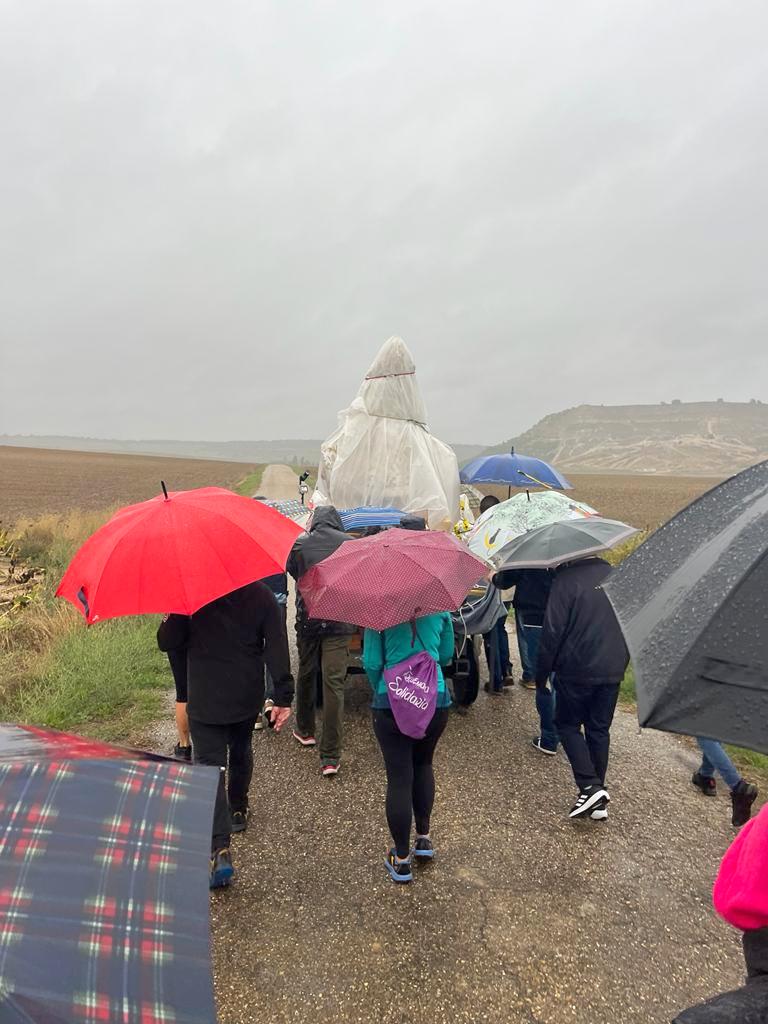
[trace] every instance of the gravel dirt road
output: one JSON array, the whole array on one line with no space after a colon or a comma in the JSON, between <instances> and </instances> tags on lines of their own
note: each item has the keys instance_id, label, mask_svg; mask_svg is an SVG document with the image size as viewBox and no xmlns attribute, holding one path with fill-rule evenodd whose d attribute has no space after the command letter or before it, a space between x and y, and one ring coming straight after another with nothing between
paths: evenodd
<instances>
[{"instance_id":1,"label":"gravel dirt road","mask_svg":"<svg viewBox=\"0 0 768 1024\"><path fill-rule=\"evenodd\" d=\"M272 500L294 499L298 498L298 478L295 472L287 465L272 464L265 468L258 490L258 494Z\"/></svg>"},{"instance_id":2,"label":"gravel dirt road","mask_svg":"<svg viewBox=\"0 0 768 1024\"><path fill-rule=\"evenodd\" d=\"M382 862L388 839L384 818L384 772L370 727L365 680L353 676L348 683L345 750L339 778L322 779L317 754L298 747L288 734L256 733L250 831L232 841L238 877L232 888L212 898L214 963L221 1024L258 1020L262 1024L316 1019L338 1022L498 1022L556 1024L571 1020L596 1024L662 1024L689 1003L739 983L743 969L738 935L714 917L710 895L717 864L732 837L727 796L708 801L689 785L697 756L684 742L652 731L639 735L633 715L619 712L613 730L610 822L573 824L564 817L575 791L565 758L546 759L530 746L536 719L532 694L521 689L501 698L482 696L466 717L454 717L436 755L438 791L432 830L439 855L409 886L397 887L387 878Z\"/></svg>"},{"instance_id":3,"label":"gravel dirt road","mask_svg":"<svg viewBox=\"0 0 768 1024\"><path fill-rule=\"evenodd\" d=\"M692 747L677 738L649 731L640 734L632 713L616 715L609 785L613 799L609 822L573 824L565 817L576 791L564 757L545 758L530 746L537 727L533 694L518 687L501 698L482 695L466 717L454 716L436 754L437 797L432 828L438 856L407 886L394 886L385 873L384 771L369 723L365 678L349 678L345 745L340 776L322 779L316 752L299 748L288 733L259 732L254 737L255 768L249 831L232 840L237 877L231 888L212 895L213 955L220 1024L307 1022L403 1024L478 1022L497 1024L663 1024L692 1002L740 983L743 969L738 935L715 917L709 895L719 859L733 836L727 795L707 800L689 784L697 759ZM279 474L266 471L264 480L270 487Z\"/></svg>"}]
</instances>

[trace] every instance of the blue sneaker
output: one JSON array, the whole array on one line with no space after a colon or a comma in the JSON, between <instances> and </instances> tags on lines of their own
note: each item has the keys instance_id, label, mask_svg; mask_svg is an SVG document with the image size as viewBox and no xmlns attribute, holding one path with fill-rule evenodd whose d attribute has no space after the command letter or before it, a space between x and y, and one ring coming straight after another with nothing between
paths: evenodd
<instances>
[{"instance_id":1,"label":"blue sneaker","mask_svg":"<svg viewBox=\"0 0 768 1024\"><path fill-rule=\"evenodd\" d=\"M398 862L396 859L396 850L392 848L385 859L385 866L393 881L397 883L407 883L413 880L410 855L406 860Z\"/></svg>"},{"instance_id":2,"label":"blue sneaker","mask_svg":"<svg viewBox=\"0 0 768 1024\"><path fill-rule=\"evenodd\" d=\"M210 873L209 888L213 889L225 887L229 885L234 875L234 868L232 864L230 853L228 849L217 850L210 861Z\"/></svg>"},{"instance_id":3,"label":"blue sneaker","mask_svg":"<svg viewBox=\"0 0 768 1024\"><path fill-rule=\"evenodd\" d=\"M417 859L432 859L435 855L434 847L430 838L425 836L417 836L415 841L413 853Z\"/></svg>"}]
</instances>

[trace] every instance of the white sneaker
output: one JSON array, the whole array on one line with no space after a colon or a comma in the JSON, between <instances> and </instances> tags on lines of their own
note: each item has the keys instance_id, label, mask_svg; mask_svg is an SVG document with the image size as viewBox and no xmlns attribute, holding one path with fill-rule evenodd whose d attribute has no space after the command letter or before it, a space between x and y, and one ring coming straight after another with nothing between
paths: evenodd
<instances>
[{"instance_id":1,"label":"white sneaker","mask_svg":"<svg viewBox=\"0 0 768 1024\"><path fill-rule=\"evenodd\" d=\"M608 800L604 798L594 806L590 814L590 818L595 821L604 821L608 819Z\"/></svg>"}]
</instances>

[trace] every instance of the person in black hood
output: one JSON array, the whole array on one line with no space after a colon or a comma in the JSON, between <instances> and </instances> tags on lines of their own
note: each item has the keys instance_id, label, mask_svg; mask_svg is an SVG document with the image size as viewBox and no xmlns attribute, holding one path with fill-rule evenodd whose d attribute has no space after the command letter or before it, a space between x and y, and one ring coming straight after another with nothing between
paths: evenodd
<instances>
[{"instance_id":1,"label":"person in black hood","mask_svg":"<svg viewBox=\"0 0 768 1024\"><path fill-rule=\"evenodd\" d=\"M626 644L612 607L601 587L613 569L600 558L588 558L561 566L555 574L547 602L539 645L536 668L536 688L546 688L550 676L554 674L556 695L555 726L572 768L580 792L569 816L575 818L588 815L595 820L605 820L610 798L605 786L610 740L610 729L621 683L629 661Z\"/></svg>"},{"instance_id":2,"label":"person in black hood","mask_svg":"<svg viewBox=\"0 0 768 1024\"><path fill-rule=\"evenodd\" d=\"M172 615L165 617L157 634L158 647L168 653L186 649L188 676L188 714L195 763L219 767L221 772L214 813L211 850L210 885L213 889L229 884L234 873L229 850L231 833L245 831L248 815L248 793L253 771L251 741L256 720L264 700L264 662L274 681L274 704L269 719L277 732L289 717L293 688L287 640L280 609L271 591L262 582L255 582L213 601L190 616ZM225 788L225 770L229 777Z\"/></svg>"},{"instance_id":3,"label":"person in black hood","mask_svg":"<svg viewBox=\"0 0 768 1024\"><path fill-rule=\"evenodd\" d=\"M296 587L296 627L299 658L296 693L296 727L292 735L304 748L317 745L314 734L317 672L322 671L323 705L320 747L321 773L330 778L338 773L342 751L344 698L344 687L349 655L349 638L355 631L352 625L309 618L300 589ZM309 531L297 539L289 555L286 567L289 574L297 581L311 568L333 553L343 542L354 539L344 531L341 518L334 506L321 506L314 510Z\"/></svg>"}]
</instances>

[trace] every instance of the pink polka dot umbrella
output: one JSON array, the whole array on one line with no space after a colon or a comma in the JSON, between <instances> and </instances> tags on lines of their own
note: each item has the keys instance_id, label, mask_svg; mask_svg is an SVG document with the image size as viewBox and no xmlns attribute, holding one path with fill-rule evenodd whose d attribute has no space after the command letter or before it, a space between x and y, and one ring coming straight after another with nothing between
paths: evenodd
<instances>
[{"instance_id":1,"label":"pink polka dot umbrella","mask_svg":"<svg viewBox=\"0 0 768 1024\"><path fill-rule=\"evenodd\" d=\"M316 619L345 622L380 630L432 613L458 610L472 586L488 574L488 566L454 537L444 533L392 529L369 538L346 541L330 556L307 572L298 582L309 616Z\"/></svg>"}]
</instances>

